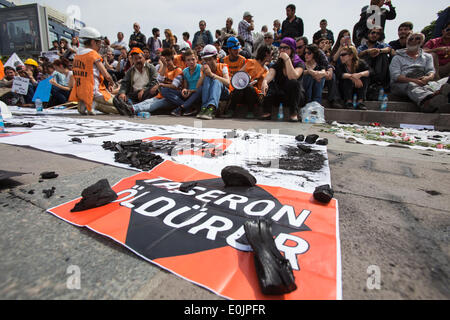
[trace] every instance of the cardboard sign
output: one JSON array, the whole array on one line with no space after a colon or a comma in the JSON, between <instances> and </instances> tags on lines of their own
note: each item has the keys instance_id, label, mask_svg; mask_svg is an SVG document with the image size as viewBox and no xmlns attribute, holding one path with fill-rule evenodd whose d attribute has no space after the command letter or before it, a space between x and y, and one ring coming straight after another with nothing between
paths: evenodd
<instances>
[{"instance_id":1,"label":"cardboard sign","mask_svg":"<svg viewBox=\"0 0 450 320\"><path fill-rule=\"evenodd\" d=\"M26 95L28 91L29 85L30 80L26 78L20 77L15 77L13 81L12 90L10 91L17 93L21 95Z\"/></svg>"},{"instance_id":2,"label":"cardboard sign","mask_svg":"<svg viewBox=\"0 0 450 320\"><path fill-rule=\"evenodd\" d=\"M47 102L50 100L51 94L52 84L51 86L50 80L54 77L52 76L39 82L32 100L34 103L36 99L40 99L43 102Z\"/></svg>"},{"instance_id":3,"label":"cardboard sign","mask_svg":"<svg viewBox=\"0 0 450 320\"><path fill-rule=\"evenodd\" d=\"M47 52L41 52L41 56L46 58L52 63L56 60L60 58L58 54L58 51L49 51Z\"/></svg>"},{"instance_id":4,"label":"cardboard sign","mask_svg":"<svg viewBox=\"0 0 450 320\"><path fill-rule=\"evenodd\" d=\"M113 187L119 198L108 205L80 212L70 212L80 198L48 210L52 214L74 225L88 228L119 243L146 260L179 276L208 289L225 298L246 300L283 299L287 300L312 299L341 299L341 271L337 200L332 200L327 206L314 201L312 194L273 186L237 187L227 188L219 177L167 160L149 172L143 172L121 181ZM293 267L297 290L283 296L266 296L261 293L254 262L254 254L246 239L243 225L247 220L266 219L272 224L272 231L276 245ZM197 181L197 186L189 192L181 192L179 188L182 182Z\"/></svg>"}]
</instances>

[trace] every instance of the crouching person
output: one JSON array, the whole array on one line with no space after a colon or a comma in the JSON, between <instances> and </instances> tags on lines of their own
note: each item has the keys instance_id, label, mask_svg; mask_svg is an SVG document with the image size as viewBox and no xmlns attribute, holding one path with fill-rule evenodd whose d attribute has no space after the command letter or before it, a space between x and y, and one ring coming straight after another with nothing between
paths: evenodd
<instances>
[{"instance_id":1,"label":"crouching person","mask_svg":"<svg viewBox=\"0 0 450 320\"><path fill-rule=\"evenodd\" d=\"M436 82L432 82L435 77L435 72L432 55L425 52L420 48L423 44L425 37L422 33L415 33L408 36L406 49L399 50L393 59L390 66L391 82L391 87L392 93L402 96L407 96L418 105L421 111L427 113L432 113L436 112L445 113L450 112L448 101L449 86L447 77Z\"/></svg>"},{"instance_id":2,"label":"crouching person","mask_svg":"<svg viewBox=\"0 0 450 320\"><path fill-rule=\"evenodd\" d=\"M198 113L197 118L207 120L212 120L214 117L219 105L219 100L227 100L229 97L230 82L228 66L225 64L217 62L217 49L212 45L206 45L202 52L202 61L203 65L201 69L202 75L199 81L198 87L202 86L202 107L199 114Z\"/></svg>"},{"instance_id":3,"label":"crouching person","mask_svg":"<svg viewBox=\"0 0 450 320\"><path fill-rule=\"evenodd\" d=\"M112 89L113 79L107 71L102 62L102 58L98 52L101 46L102 38L100 34L96 29L89 27L85 27L80 30L79 38L83 41L84 48L80 48L78 54L75 56L73 64L73 73L74 85L70 95L69 100L78 102L78 110L80 114L87 115L95 115L95 110L108 114L119 114L113 103L113 98L110 92ZM107 89L103 81L106 80L109 84L110 90Z\"/></svg>"},{"instance_id":4,"label":"crouching person","mask_svg":"<svg viewBox=\"0 0 450 320\"><path fill-rule=\"evenodd\" d=\"M305 69L305 65L303 61L296 53L296 43L294 39L286 37L281 42L279 49L280 51L279 59L275 64L270 67L269 72L262 84L262 91L266 96L263 103L263 112L260 116L261 120L271 119L272 106L277 106L282 103L289 108L290 114L289 120L295 123L299 121L298 115L300 106L304 105L304 92L302 87L303 75Z\"/></svg>"},{"instance_id":5,"label":"crouching person","mask_svg":"<svg viewBox=\"0 0 450 320\"><path fill-rule=\"evenodd\" d=\"M187 66L183 71L182 77L183 79L183 85L181 90L165 87L161 88L161 95L177 107L171 114L174 116L190 116L195 115L197 111L194 105L197 102L201 102L201 93L202 87L197 87L201 74L201 65L197 63L197 59L196 55L192 49L187 49L183 54L183 58Z\"/></svg>"},{"instance_id":6,"label":"crouching person","mask_svg":"<svg viewBox=\"0 0 450 320\"><path fill-rule=\"evenodd\" d=\"M256 59L248 59L246 64L242 67L241 71L247 72L250 77L252 85L250 85L243 89L239 90L236 89L232 92L230 105L226 117L232 117L239 113L238 106L243 104L247 105L249 113L257 114L262 104L263 98L264 96L262 92L262 84L268 73L268 69L264 66L272 60L272 48L266 45L262 45L257 48ZM246 116L250 118L250 115Z\"/></svg>"},{"instance_id":7,"label":"crouching person","mask_svg":"<svg viewBox=\"0 0 450 320\"><path fill-rule=\"evenodd\" d=\"M133 65L126 73L121 83L118 96L114 97L114 104L118 110L123 115L129 115L127 108L124 104L130 105L139 103L148 99L150 99L157 95L158 82L157 77L157 70L153 65L147 62L141 49L136 47L131 50L130 54Z\"/></svg>"}]
</instances>

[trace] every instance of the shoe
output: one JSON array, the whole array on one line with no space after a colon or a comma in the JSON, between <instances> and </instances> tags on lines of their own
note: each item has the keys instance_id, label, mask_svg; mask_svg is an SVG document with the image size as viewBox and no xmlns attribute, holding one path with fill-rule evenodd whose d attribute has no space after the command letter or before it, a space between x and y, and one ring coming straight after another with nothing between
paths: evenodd
<instances>
[{"instance_id":1,"label":"shoe","mask_svg":"<svg viewBox=\"0 0 450 320\"><path fill-rule=\"evenodd\" d=\"M448 97L450 93L450 85L449 83L445 83L445 84L441 86L440 90L440 94L444 95L444 96Z\"/></svg>"},{"instance_id":2,"label":"shoe","mask_svg":"<svg viewBox=\"0 0 450 320\"><path fill-rule=\"evenodd\" d=\"M358 103L357 106L357 108L355 109L360 110L367 110L367 108L364 103L360 102L362 103Z\"/></svg>"},{"instance_id":3,"label":"shoe","mask_svg":"<svg viewBox=\"0 0 450 320\"><path fill-rule=\"evenodd\" d=\"M214 119L216 110L215 107L211 106L212 107L208 107L202 117L202 119L207 120L212 120Z\"/></svg>"},{"instance_id":4,"label":"shoe","mask_svg":"<svg viewBox=\"0 0 450 320\"><path fill-rule=\"evenodd\" d=\"M229 110L220 117L224 118L233 118L234 112L231 110Z\"/></svg>"},{"instance_id":5,"label":"shoe","mask_svg":"<svg viewBox=\"0 0 450 320\"><path fill-rule=\"evenodd\" d=\"M116 96L115 98L114 96L113 103L114 105L120 114L124 116L132 116L134 115L134 111L131 104L128 103L121 99L120 99Z\"/></svg>"},{"instance_id":6,"label":"shoe","mask_svg":"<svg viewBox=\"0 0 450 320\"><path fill-rule=\"evenodd\" d=\"M267 120L271 119L271 114L269 113L264 113L266 114L261 114L259 118L261 120Z\"/></svg>"},{"instance_id":7,"label":"shoe","mask_svg":"<svg viewBox=\"0 0 450 320\"><path fill-rule=\"evenodd\" d=\"M438 111L444 106L448 103L448 96L441 94L435 96L429 100L429 105L430 109Z\"/></svg>"},{"instance_id":8,"label":"shoe","mask_svg":"<svg viewBox=\"0 0 450 320\"><path fill-rule=\"evenodd\" d=\"M246 119L254 119L255 117L253 112L249 112L248 114L247 112Z\"/></svg>"},{"instance_id":9,"label":"shoe","mask_svg":"<svg viewBox=\"0 0 450 320\"><path fill-rule=\"evenodd\" d=\"M299 120L298 116L294 115L295 116L291 116L289 119L290 122L299 122Z\"/></svg>"},{"instance_id":10,"label":"shoe","mask_svg":"<svg viewBox=\"0 0 450 320\"><path fill-rule=\"evenodd\" d=\"M337 109L342 109L345 107L337 101L334 100L330 102L330 108Z\"/></svg>"},{"instance_id":11,"label":"shoe","mask_svg":"<svg viewBox=\"0 0 450 320\"><path fill-rule=\"evenodd\" d=\"M176 117L180 117L182 114L182 109L183 108L179 107L177 108L171 112L171 115Z\"/></svg>"},{"instance_id":12,"label":"shoe","mask_svg":"<svg viewBox=\"0 0 450 320\"><path fill-rule=\"evenodd\" d=\"M82 101L78 101L77 109L80 114L83 115L87 115L87 109L85 103Z\"/></svg>"},{"instance_id":13,"label":"shoe","mask_svg":"<svg viewBox=\"0 0 450 320\"><path fill-rule=\"evenodd\" d=\"M351 102L347 102L345 105L345 109L353 110L354 108L353 103Z\"/></svg>"},{"instance_id":14,"label":"shoe","mask_svg":"<svg viewBox=\"0 0 450 320\"><path fill-rule=\"evenodd\" d=\"M193 109L189 111L185 111L183 114L183 116L193 116L197 114L197 110L194 108Z\"/></svg>"},{"instance_id":15,"label":"shoe","mask_svg":"<svg viewBox=\"0 0 450 320\"><path fill-rule=\"evenodd\" d=\"M203 119L203 117L207 109L206 107L202 107L202 108L199 113L198 113L196 117L200 119Z\"/></svg>"}]
</instances>

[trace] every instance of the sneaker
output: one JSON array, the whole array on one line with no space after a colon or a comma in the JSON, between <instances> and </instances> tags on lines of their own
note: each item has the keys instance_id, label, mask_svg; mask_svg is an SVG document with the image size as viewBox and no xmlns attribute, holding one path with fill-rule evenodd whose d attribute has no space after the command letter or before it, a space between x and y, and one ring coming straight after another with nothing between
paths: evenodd
<instances>
[{"instance_id":1,"label":"sneaker","mask_svg":"<svg viewBox=\"0 0 450 320\"><path fill-rule=\"evenodd\" d=\"M345 107L337 101L335 100L334 100L330 102L330 108L337 109L342 109Z\"/></svg>"},{"instance_id":2,"label":"sneaker","mask_svg":"<svg viewBox=\"0 0 450 320\"><path fill-rule=\"evenodd\" d=\"M202 119L207 120L212 120L214 119L216 110L215 107L211 106L212 107L208 107L202 116Z\"/></svg>"},{"instance_id":3,"label":"sneaker","mask_svg":"<svg viewBox=\"0 0 450 320\"><path fill-rule=\"evenodd\" d=\"M232 110L228 110L227 112L222 115L222 118L226 118L230 119L228 118L233 118L234 112Z\"/></svg>"},{"instance_id":4,"label":"sneaker","mask_svg":"<svg viewBox=\"0 0 450 320\"><path fill-rule=\"evenodd\" d=\"M207 109L206 107L202 107L200 111L197 115L196 117L200 119L203 119L203 117Z\"/></svg>"},{"instance_id":5,"label":"sneaker","mask_svg":"<svg viewBox=\"0 0 450 320\"><path fill-rule=\"evenodd\" d=\"M114 96L113 103L114 105L120 114L120 115L127 116L132 116L134 115L134 111L132 105L131 105L127 102L121 99L120 99L116 96L115 98Z\"/></svg>"},{"instance_id":6,"label":"sneaker","mask_svg":"<svg viewBox=\"0 0 450 320\"><path fill-rule=\"evenodd\" d=\"M353 103L351 102L347 102L345 105L345 109L348 109L353 110L354 108Z\"/></svg>"},{"instance_id":7,"label":"sneaker","mask_svg":"<svg viewBox=\"0 0 450 320\"><path fill-rule=\"evenodd\" d=\"M176 109L171 112L171 115L176 117L180 117L182 114L182 109L181 107L177 107Z\"/></svg>"},{"instance_id":8,"label":"sneaker","mask_svg":"<svg viewBox=\"0 0 450 320\"><path fill-rule=\"evenodd\" d=\"M197 112L195 108L190 109L192 110L186 111L182 114L184 115L182 116L193 116L197 114Z\"/></svg>"},{"instance_id":9,"label":"sneaker","mask_svg":"<svg viewBox=\"0 0 450 320\"><path fill-rule=\"evenodd\" d=\"M367 108L364 103L360 102L362 103L358 103L357 106L357 108L355 109L360 110L367 110Z\"/></svg>"}]
</instances>

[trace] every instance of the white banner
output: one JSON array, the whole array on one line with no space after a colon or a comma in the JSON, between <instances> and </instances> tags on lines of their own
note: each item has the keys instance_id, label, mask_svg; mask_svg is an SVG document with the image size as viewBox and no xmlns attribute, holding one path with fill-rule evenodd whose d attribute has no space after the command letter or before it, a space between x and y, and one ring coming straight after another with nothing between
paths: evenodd
<instances>
[{"instance_id":1,"label":"white banner","mask_svg":"<svg viewBox=\"0 0 450 320\"><path fill-rule=\"evenodd\" d=\"M194 150L201 144L225 146L219 156L211 157L178 153L167 154L156 152L165 160L171 160L220 177L222 168L231 165L244 167L257 178L259 184L282 187L312 193L317 186L331 183L327 152L326 146L306 145L311 149L311 153L304 153L297 147L298 143L293 136L279 135L277 131L257 130L243 130L205 129L201 127L201 121L196 122L196 127L176 126L163 126L135 123L123 120L105 121L95 119L21 115L8 120L8 123L34 123L33 128L9 127L6 134L0 134L0 143L26 146L61 154L69 154L81 158L140 171L114 161L114 153L102 148L104 141L120 142L140 139L157 140L163 145L169 140L185 148L191 145ZM72 138L81 138L82 143L71 142Z\"/></svg>"}]
</instances>

